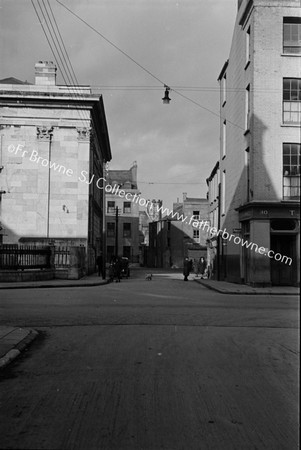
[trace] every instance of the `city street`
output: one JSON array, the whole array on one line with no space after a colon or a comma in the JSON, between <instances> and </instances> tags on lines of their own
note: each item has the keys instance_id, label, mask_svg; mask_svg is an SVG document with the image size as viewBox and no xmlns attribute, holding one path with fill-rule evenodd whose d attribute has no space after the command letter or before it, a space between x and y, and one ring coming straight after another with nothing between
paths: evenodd
<instances>
[{"instance_id":1,"label":"city street","mask_svg":"<svg viewBox=\"0 0 301 450\"><path fill-rule=\"evenodd\" d=\"M299 301L298 296L228 295L209 290L195 281L183 282L183 275L176 273L155 273L152 281L145 280L146 270L135 270L131 278L102 286L75 288L0 290L0 325L34 328L40 335L19 358L1 372L1 418L0 449L125 450L207 450L247 449L293 450L298 448L298 425Z\"/></svg>"}]
</instances>

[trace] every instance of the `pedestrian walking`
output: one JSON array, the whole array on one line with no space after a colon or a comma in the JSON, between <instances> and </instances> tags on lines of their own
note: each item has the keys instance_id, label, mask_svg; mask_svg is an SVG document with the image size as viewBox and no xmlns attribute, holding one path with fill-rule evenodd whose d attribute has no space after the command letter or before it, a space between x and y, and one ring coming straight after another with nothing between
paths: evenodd
<instances>
[{"instance_id":1,"label":"pedestrian walking","mask_svg":"<svg viewBox=\"0 0 301 450\"><path fill-rule=\"evenodd\" d=\"M207 265L206 261L204 257L201 257L199 261L199 269L200 277L203 278L205 274L207 266Z\"/></svg>"}]
</instances>

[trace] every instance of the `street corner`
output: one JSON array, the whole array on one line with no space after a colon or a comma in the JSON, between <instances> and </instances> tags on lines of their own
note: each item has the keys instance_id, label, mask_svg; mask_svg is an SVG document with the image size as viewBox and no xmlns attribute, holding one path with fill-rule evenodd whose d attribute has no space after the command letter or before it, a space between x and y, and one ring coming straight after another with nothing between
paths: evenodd
<instances>
[{"instance_id":1,"label":"street corner","mask_svg":"<svg viewBox=\"0 0 301 450\"><path fill-rule=\"evenodd\" d=\"M39 333L36 330L27 328L0 327L0 370L4 368L18 357L19 357L24 350L36 339Z\"/></svg>"}]
</instances>

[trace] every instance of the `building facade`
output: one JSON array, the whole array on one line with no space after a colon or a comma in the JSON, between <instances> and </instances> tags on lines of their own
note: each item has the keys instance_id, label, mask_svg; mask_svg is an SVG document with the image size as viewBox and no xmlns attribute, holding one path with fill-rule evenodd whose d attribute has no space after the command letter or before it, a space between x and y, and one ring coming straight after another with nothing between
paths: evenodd
<instances>
[{"instance_id":1,"label":"building facade","mask_svg":"<svg viewBox=\"0 0 301 450\"><path fill-rule=\"evenodd\" d=\"M220 187L219 204L219 226L234 237L219 240L220 275L222 279L256 285L294 285L299 283L300 239L299 225L300 175L301 75L301 21L299 0L239 0L230 54L219 75L221 106L219 180ZM252 242L252 247L241 246L242 240Z\"/></svg>"},{"instance_id":2,"label":"building facade","mask_svg":"<svg viewBox=\"0 0 301 450\"><path fill-rule=\"evenodd\" d=\"M112 160L103 101L101 97L92 94L89 87L56 86L56 66L51 62L40 62L35 65L35 84L24 83L13 78L1 80L0 85L1 134L0 163L0 200L1 242L12 244L24 243L75 246L84 246L86 250L86 272L94 271L96 255L101 251L104 244L104 190L100 188L99 181L103 176L105 162Z\"/></svg>"},{"instance_id":3,"label":"building facade","mask_svg":"<svg viewBox=\"0 0 301 450\"><path fill-rule=\"evenodd\" d=\"M109 263L114 255L128 257L131 263L140 263L140 245L142 240L139 228L139 199L140 193L137 183L137 165L135 161L129 170L109 170L106 180L107 185L111 188L107 190L106 199L106 207L107 251L106 259Z\"/></svg>"},{"instance_id":4,"label":"building facade","mask_svg":"<svg viewBox=\"0 0 301 450\"><path fill-rule=\"evenodd\" d=\"M209 225L208 204L208 200L203 198L195 198L187 197L187 193L183 193L183 201L174 203L172 212L164 217L149 223L149 237L148 266L152 267L173 268L183 268L183 261L186 256L193 261L198 261L201 256L208 258L207 244L208 234L208 227L204 229L196 225L202 222Z\"/></svg>"}]
</instances>

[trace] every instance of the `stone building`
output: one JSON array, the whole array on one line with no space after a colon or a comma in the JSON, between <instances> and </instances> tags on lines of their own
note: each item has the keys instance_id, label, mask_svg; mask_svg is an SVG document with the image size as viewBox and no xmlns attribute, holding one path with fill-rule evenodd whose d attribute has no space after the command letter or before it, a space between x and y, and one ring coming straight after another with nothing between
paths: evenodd
<instances>
[{"instance_id":1,"label":"stone building","mask_svg":"<svg viewBox=\"0 0 301 450\"><path fill-rule=\"evenodd\" d=\"M113 255L128 257L131 263L140 263L140 244L144 237L140 236L139 223L139 205L144 206L140 197L140 193L137 183L137 164L135 161L129 170L109 170L106 180L107 187L106 202L107 255L106 258L109 263Z\"/></svg>"},{"instance_id":2,"label":"stone building","mask_svg":"<svg viewBox=\"0 0 301 450\"><path fill-rule=\"evenodd\" d=\"M101 186L105 163L111 160L111 152L102 96L93 95L90 88L86 86L73 87L56 85L56 66L51 62L40 62L35 65L35 85L12 78L0 80L1 141L0 156L0 200L1 242L15 244L19 243L64 245L65 246L84 246L86 250L85 272L93 272L95 265L95 256L102 250L104 230L104 190Z\"/></svg>"},{"instance_id":3,"label":"stone building","mask_svg":"<svg viewBox=\"0 0 301 450\"><path fill-rule=\"evenodd\" d=\"M219 171L220 175L219 224L221 229L226 229L232 238L219 239L219 255L222 278L230 281L247 283L253 285L296 285L299 281L299 244L300 156L301 95L301 21L299 0L239 0L237 13L229 59L225 63L218 78L220 85L220 145ZM242 240L253 243L252 247L242 246Z\"/></svg>"}]
</instances>

